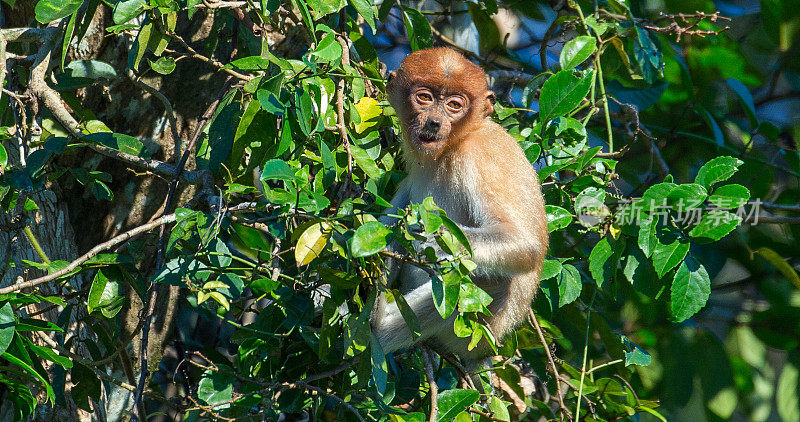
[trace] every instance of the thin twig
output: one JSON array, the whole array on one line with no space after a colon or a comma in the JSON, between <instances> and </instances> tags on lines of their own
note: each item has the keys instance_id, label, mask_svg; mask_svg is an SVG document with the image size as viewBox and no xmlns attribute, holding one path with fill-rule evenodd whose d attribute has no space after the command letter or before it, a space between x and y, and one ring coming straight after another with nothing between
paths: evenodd
<instances>
[{"instance_id":1,"label":"thin twig","mask_svg":"<svg viewBox=\"0 0 800 422\"><path fill-rule=\"evenodd\" d=\"M244 81L251 81L255 76L242 74L232 69L224 67L224 65L218 61L200 54L195 51L181 36L173 32L169 32L165 34L173 39L177 40L185 49L189 51L188 56L192 57L207 63L219 70L227 73L232 76ZM164 50L178 54L184 54L173 50Z\"/></svg>"},{"instance_id":2,"label":"thin twig","mask_svg":"<svg viewBox=\"0 0 800 422\"><path fill-rule=\"evenodd\" d=\"M760 202L760 206L767 208L778 210L787 211L795 211L800 212L800 204L780 204L768 202Z\"/></svg>"},{"instance_id":3,"label":"thin twig","mask_svg":"<svg viewBox=\"0 0 800 422\"><path fill-rule=\"evenodd\" d=\"M559 406L562 412L567 418L568 420L572 420L572 416L566 406L564 405L562 395L562 390L560 382L560 376L548 344L544 336L543 332L536 316L532 310L528 312L532 323L545 350L546 355L555 379L556 385L556 395Z\"/></svg>"},{"instance_id":4,"label":"thin twig","mask_svg":"<svg viewBox=\"0 0 800 422\"><path fill-rule=\"evenodd\" d=\"M431 276L435 276L439 273L432 268L428 264L423 261L420 261L408 256L387 250L383 250L378 253L382 256L393 259L410 264L423 270L427 272Z\"/></svg>"},{"instance_id":5,"label":"thin twig","mask_svg":"<svg viewBox=\"0 0 800 422\"><path fill-rule=\"evenodd\" d=\"M424 360L426 377L429 385L429 390L431 405L429 418L429 422L436 422L438 414L438 385L436 384L433 366L429 351L426 347L422 347L420 350Z\"/></svg>"},{"instance_id":6,"label":"thin twig","mask_svg":"<svg viewBox=\"0 0 800 422\"><path fill-rule=\"evenodd\" d=\"M347 177L344 185L345 195L349 196L349 189L352 182L353 158L347 133L347 127L345 119L344 103L345 99L345 86L346 82L345 78L340 78L337 84L336 95L337 127L347 154ZM349 48L346 41L343 37L336 37L342 48L342 66L349 65Z\"/></svg>"}]
</instances>

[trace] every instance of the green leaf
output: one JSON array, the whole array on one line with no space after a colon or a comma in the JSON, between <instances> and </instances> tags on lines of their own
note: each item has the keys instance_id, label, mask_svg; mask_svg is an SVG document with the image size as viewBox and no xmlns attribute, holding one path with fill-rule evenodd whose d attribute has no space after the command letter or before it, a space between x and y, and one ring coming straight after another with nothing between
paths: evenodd
<instances>
[{"instance_id":1,"label":"green leaf","mask_svg":"<svg viewBox=\"0 0 800 422\"><path fill-rule=\"evenodd\" d=\"M68 357L59 355L53 350L47 347L39 346L27 339L26 340L27 347L31 350L37 355L44 359L52 361L66 369L73 368L73 363Z\"/></svg>"},{"instance_id":2,"label":"green leaf","mask_svg":"<svg viewBox=\"0 0 800 422\"><path fill-rule=\"evenodd\" d=\"M0 169L3 169L8 163L8 155L6 149L2 146L4 145L0 144ZM0 201L2 198L2 196L0 196Z\"/></svg>"},{"instance_id":3,"label":"green leaf","mask_svg":"<svg viewBox=\"0 0 800 422\"><path fill-rule=\"evenodd\" d=\"M385 248L389 241L389 237L392 232L382 223L378 221L370 221L357 228L353 237L351 247L353 256L358 257L365 257L379 252Z\"/></svg>"},{"instance_id":4,"label":"green leaf","mask_svg":"<svg viewBox=\"0 0 800 422\"><path fill-rule=\"evenodd\" d=\"M604 204L606 196L606 192L596 187L590 187L585 189L576 196L573 206L579 221L584 227L593 227L602 223L610 214Z\"/></svg>"},{"instance_id":5,"label":"green leaf","mask_svg":"<svg viewBox=\"0 0 800 422\"><path fill-rule=\"evenodd\" d=\"M562 270L556 278L559 294L558 306L561 307L575 301L580 295L582 288L582 286L580 274L576 268L569 264L564 264Z\"/></svg>"},{"instance_id":6,"label":"green leaf","mask_svg":"<svg viewBox=\"0 0 800 422\"><path fill-rule=\"evenodd\" d=\"M659 282L659 278L655 272L650 260L635 246L631 246L627 250L622 269L623 274L626 278L636 290L652 298L659 297L664 286Z\"/></svg>"},{"instance_id":7,"label":"green leaf","mask_svg":"<svg viewBox=\"0 0 800 422\"><path fill-rule=\"evenodd\" d=\"M403 296L398 290L393 290L392 295L405 322L408 328L412 332L412 337L416 339L421 333L420 323L418 318Z\"/></svg>"},{"instance_id":8,"label":"green leaf","mask_svg":"<svg viewBox=\"0 0 800 422\"><path fill-rule=\"evenodd\" d=\"M150 61L150 67L156 72L163 75L167 75L173 72L176 66L175 58L163 56L154 61Z\"/></svg>"},{"instance_id":9,"label":"green leaf","mask_svg":"<svg viewBox=\"0 0 800 422\"><path fill-rule=\"evenodd\" d=\"M273 292L276 288L280 285L278 281L270 279L272 278L263 277L256 280L250 283L249 287L260 294L264 294Z\"/></svg>"},{"instance_id":10,"label":"green leaf","mask_svg":"<svg viewBox=\"0 0 800 422\"><path fill-rule=\"evenodd\" d=\"M655 248L658 243L658 239L655 235L656 229L658 226L658 218L652 217L646 221L640 221L637 243L639 247L647 258L651 257Z\"/></svg>"},{"instance_id":11,"label":"green leaf","mask_svg":"<svg viewBox=\"0 0 800 422\"><path fill-rule=\"evenodd\" d=\"M308 0L304 3L306 3L311 12L313 13L314 19L320 19L327 15L337 12L343 8L347 3L343 0Z\"/></svg>"},{"instance_id":12,"label":"green leaf","mask_svg":"<svg viewBox=\"0 0 800 422\"><path fill-rule=\"evenodd\" d=\"M715 183L726 180L732 176L743 162L736 158L728 156L720 156L709 161L701 167L694 181L708 188L709 188Z\"/></svg>"},{"instance_id":13,"label":"green leaf","mask_svg":"<svg viewBox=\"0 0 800 422\"><path fill-rule=\"evenodd\" d=\"M229 375L215 371L206 371L199 383L197 389L197 397L210 405L216 405L215 409L225 409L231 407L229 402L233 397L233 383L234 379Z\"/></svg>"},{"instance_id":14,"label":"green leaf","mask_svg":"<svg viewBox=\"0 0 800 422\"><path fill-rule=\"evenodd\" d=\"M41 383L41 385L45 388L48 401L54 404L55 397L52 385L37 371L33 367L23 360L11 353L8 350L1 356L12 364L18 366L30 374Z\"/></svg>"},{"instance_id":15,"label":"green leaf","mask_svg":"<svg viewBox=\"0 0 800 422\"><path fill-rule=\"evenodd\" d=\"M655 268L659 278L663 277L667 272L679 264L688 253L690 244L675 237L675 240L668 244L658 242L655 247L652 258L654 267Z\"/></svg>"},{"instance_id":16,"label":"green leaf","mask_svg":"<svg viewBox=\"0 0 800 422\"><path fill-rule=\"evenodd\" d=\"M214 172L218 171L222 171L223 164L227 159L233 149L234 137L238 121L241 116L241 106L239 102L235 101L225 102L230 100L231 96L230 92L223 101L210 123L208 129L208 136L205 143L204 148L198 148L196 160L199 168L210 170Z\"/></svg>"},{"instance_id":17,"label":"green leaf","mask_svg":"<svg viewBox=\"0 0 800 422\"><path fill-rule=\"evenodd\" d=\"M5 303L0 309L0 356L4 353L11 343L15 332L15 317L11 303Z\"/></svg>"},{"instance_id":18,"label":"green leaf","mask_svg":"<svg viewBox=\"0 0 800 422\"><path fill-rule=\"evenodd\" d=\"M542 281L554 277L559 274L562 270L562 265L560 261L552 259L545 259L543 265L542 273L540 277Z\"/></svg>"},{"instance_id":19,"label":"green leaf","mask_svg":"<svg viewBox=\"0 0 800 422\"><path fill-rule=\"evenodd\" d=\"M464 246L471 255L474 253L468 239L462 230L460 226L448 217L446 215L440 214L439 216L441 217L442 223L459 242L463 246Z\"/></svg>"},{"instance_id":20,"label":"green leaf","mask_svg":"<svg viewBox=\"0 0 800 422\"><path fill-rule=\"evenodd\" d=\"M632 365L647 366L652 362L652 356L645 350L636 344L628 340L626 336L621 335L621 339L624 345L626 346L624 351L625 357L625 367Z\"/></svg>"},{"instance_id":21,"label":"green leaf","mask_svg":"<svg viewBox=\"0 0 800 422\"><path fill-rule=\"evenodd\" d=\"M552 205L546 205L545 207L547 218L548 231L552 233L553 231L567 227L572 221L573 217L567 210L561 207Z\"/></svg>"},{"instance_id":22,"label":"green leaf","mask_svg":"<svg viewBox=\"0 0 800 422\"><path fill-rule=\"evenodd\" d=\"M562 70L549 78L543 85L541 91L539 105L539 114L541 123L545 123L557 117L564 116L577 107L589 92L592 80L592 72L577 73L571 70Z\"/></svg>"},{"instance_id":23,"label":"green leaf","mask_svg":"<svg viewBox=\"0 0 800 422\"><path fill-rule=\"evenodd\" d=\"M116 70L109 64L101 61L93 60L74 60L67 65L67 68L72 70L72 76L77 77L93 79L115 79L117 76Z\"/></svg>"},{"instance_id":24,"label":"green leaf","mask_svg":"<svg viewBox=\"0 0 800 422\"><path fill-rule=\"evenodd\" d=\"M652 186L645 191L640 201L642 210L653 212L659 208L667 204L667 199L670 193L678 186L673 183L663 182Z\"/></svg>"},{"instance_id":25,"label":"green leaf","mask_svg":"<svg viewBox=\"0 0 800 422\"><path fill-rule=\"evenodd\" d=\"M266 58L259 56L250 56L237 59L232 61L224 66L224 68L233 68L248 71L267 70L270 60Z\"/></svg>"},{"instance_id":26,"label":"green leaf","mask_svg":"<svg viewBox=\"0 0 800 422\"><path fill-rule=\"evenodd\" d=\"M370 333L371 335L370 348L371 354L371 380L379 394L383 395L386 389L388 377L388 366L386 361L386 357L380 345L380 343L374 333Z\"/></svg>"},{"instance_id":27,"label":"green leaf","mask_svg":"<svg viewBox=\"0 0 800 422\"><path fill-rule=\"evenodd\" d=\"M596 50L596 38L589 36L578 36L565 44L560 54L559 62L560 62L562 69L569 69L577 67L593 54Z\"/></svg>"},{"instance_id":28,"label":"green leaf","mask_svg":"<svg viewBox=\"0 0 800 422\"><path fill-rule=\"evenodd\" d=\"M670 311L673 319L677 322L681 322L692 316L705 306L710 294L710 279L705 267L691 257L686 258L676 272L671 288Z\"/></svg>"},{"instance_id":29,"label":"green leaf","mask_svg":"<svg viewBox=\"0 0 800 422\"><path fill-rule=\"evenodd\" d=\"M295 259L297 266L307 265L322 253L332 233L332 226L327 222L321 221L311 225L305 229L299 237L295 249Z\"/></svg>"},{"instance_id":30,"label":"green leaf","mask_svg":"<svg viewBox=\"0 0 800 422\"><path fill-rule=\"evenodd\" d=\"M489 401L488 406L489 409L492 413L492 417L496 420L506 421L506 422L510 421L510 417L508 409L508 405L496 396L492 396Z\"/></svg>"},{"instance_id":31,"label":"green leaf","mask_svg":"<svg viewBox=\"0 0 800 422\"><path fill-rule=\"evenodd\" d=\"M335 34L331 32L324 36L320 41L316 48L310 53L310 57L315 59L316 62L321 63L328 63L335 62L341 59L343 51L340 43L335 39Z\"/></svg>"},{"instance_id":32,"label":"green leaf","mask_svg":"<svg viewBox=\"0 0 800 422\"><path fill-rule=\"evenodd\" d=\"M418 10L408 7L403 7L404 15L404 22L412 51L433 47L433 39L430 25L424 15L421 14Z\"/></svg>"},{"instance_id":33,"label":"green leaf","mask_svg":"<svg viewBox=\"0 0 800 422\"><path fill-rule=\"evenodd\" d=\"M667 203L680 212L695 208L703 204L707 195L707 191L705 187L699 184L693 183L688 184L681 184L672 189L667 196Z\"/></svg>"},{"instance_id":34,"label":"green leaf","mask_svg":"<svg viewBox=\"0 0 800 422\"><path fill-rule=\"evenodd\" d=\"M452 270L443 273L443 274L431 277L432 293L434 301L434 305L442 318L446 318L450 316L455 309L458 301L460 292L461 276L458 271Z\"/></svg>"},{"instance_id":35,"label":"green leaf","mask_svg":"<svg viewBox=\"0 0 800 422\"><path fill-rule=\"evenodd\" d=\"M360 169L361 169L371 178L376 179L380 179L385 171L378 167L375 160L367 153L368 152L355 144L351 144L350 148L353 158Z\"/></svg>"},{"instance_id":36,"label":"green leaf","mask_svg":"<svg viewBox=\"0 0 800 422\"><path fill-rule=\"evenodd\" d=\"M783 422L800 422L800 389L798 385L800 378L800 373L794 363L790 361L784 364L777 384L775 396L775 401L778 414Z\"/></svg>"},{"instance_id":37,"label":"green leaf","mask_svg":"<svg viewBox=\"0 0 800 422\"><path fill-rule=\"evenodd\" d=\"M742 217L727 211L719 210L712 210L702 216L700 223L690 231L690 235L699 241L708 242L720 240L736 228L742 222Z\"/></svg>"},{"instance_id":38,"label":"green leaf","mask_svg":"<svg viewBox=\"0 0 800 422\"><path fill-rule=\"evenodd\" d=\"M431 234L436 233L443 223L443 221L439 213L436 211L428 209L423 209L419 213L423 223L424 230L426 234ZM429 196L426 200L431 198Z\"/></svg>"},{"instance_id":39,"label":"green leaf","mask_svg":"<svg viewBox=\"0 0 800 422\"><path fill-rule=\"evenodd\" d=\"M653 84L657 78L663 76L663 70L665 65L662 59L662 54L650 38L648 34L647 30L634 26L637 36L634 43L634 54L641 71L644 78L649 84Z\"/></svg>"},{"instance_id":40,"label":"green leaf","mask_svg":"<svg viewBox=\"0 0 800 422\"><path fill-rule=\"evenodd\" d=\"M36 20L43 24L45 24L70 15L78 10L84 0L41 0L37 2L34 10L35 14Z\"/></svg>"},{"instance_id":41,"label":"green leaf","mask_svg":"<svg viewBox=\"0 0 800 422\"><path fill-rule=\"evenodd\" d=\"M607 237L603 237L595 246L592 250L589 257L589 266L590 272L598 287L601 288L605 282L612 280L617 268L617 264L616 260L608 261L614 254Z\"/></svg>"},{"instance_id":42,"label":"green leaf","mask_svg":"<svg viewBox=\"0 0 800 422\"><path fill-rule=\"evenodd\" d=\"M473 283L462 283L460 287L460 291L458 303L458 308L459 312L483 312L492 301L492 297L482 289Z\"/></svg>"},{"instance_id":43,"label":"green leaf","mask_svg":"<svg viewBox=\"0 0 800 422\"><path fill-rule=\"evenodd\" d=\"M120 25L126 23L143 12L147 3L147 0L121 0L114 6L113 15L113 20L115 24Z\"/></svg>"},{"instance_id":44,"label":"green leaf","mask_svg":"<svg viewBox=\"0 0 800 422\"><path fill-rule=\"evenodd\" d=\"M150 42L150 38L153 32L153 23L146 18L145 17L145 22L140 29L131 49L128 56L128 67L134 71L138 71L140 63L145 53Z\"/></svg>"},{"instance_id":45,"label":"green leaf","mask_svg":"<svg viewBox=\"0 0 800 422\"><path fill-rule=\"evenodd\" d=\"M231 253L229 249L223 240L219 238L216 238L211 241L207 247L207 250L214 253L209 254L208 258L211 265L220 268L226 268L230 266L232 262Z\"/></svg>"},{"instance_id":46,"label":"green leaf","mask_svg":"<svg viewBox=\"0 0 800 422\"><path fill-rule=\"evenodd\" d=\"M316 125L315 123L314 102L308 90L297 87L294 92L294 106L293 111L297 118L297 123L304 134L309 137L314 133Z\"/></svg>"},{"instance_id":47,"label":"green leaf","mask_svg":"<svg viewBox=\"0 0 800 422\"><path fill-rule=\"evenodd\" d=\"M452 389L439 393L437 399L439 411L438 422L447 422L453 419L460 413L470 406L477 402L480 397L479 392L474 390Z\"/></svg>"},{"instance_id":48,"label":"green leaf","mask_svg":"<svg viewBox=\"0 0 800 422\"><path fill-rule=\"evenodd\" d=\"M262 169L260 178L262 181L271 180L281 180L293 182L297 181L296 170L283 160L277 159L273 159L264 164Z\"/></svg>"},{"instance_id":49,"label":"green leaf","mask_svg":"<svg viewBox=\"0 0 800 422\"><path fill-rule=\"evenodd\" d=\"M376 28L376 19L373 2L365 0L349 0L349 2L357 12L360 17L364 18L365 22L371 29L373 34L375 34Z\"/></svg>"},{"instance_id":50,"label":"green leaf","mask_svg":"<svg viewBox=\"0 0 800 422\"><path fill-rule=\"evenodd\" d=\"M52 322L38 319L28 318L21 318L17 321L16 328L17 332L30 331L48 331L63 332L64 330L60 327Z\"/></svg>"},{"instance_id":51,"label":"green leaf","mask_svg":"<svg viewBox=\"0 0 800 422\"><path fill-rule=\"evenodd\" d=\"M490 52L501 45L500 33L497 25L487 12L478 3L466 2L470 16L478 32L479 38L479 51L484 52Z\"/></svg>"},{"instance_id":52,"label":"green leaf","mask_svg":"<svg viewBox=\"0 0 800 422\"><path fill-rule=\"evenodd\" d=\"M719 208L728 209L738 208L746 204L750 197L750 191L744 186L737 184L727 184L716 189L713 194L709 198L709 202Z\"/></svg>"},{"instance_id":53,"label":"green leaf","mask_svg":"<svg viewBox=\"0 0 800 422\"><path fill-rule=\"evenodd\" d=\"M84 138L85 139L124 153L136 156L140 156L143 154L144 144L138 139L132 136L120 133L102 132L87 134Z\"/></svg>"},{"instance_id":54,"label":"green leaf","mask_svg":"<svg viewBox=\"0 0 800 422\"><path fill-rule=\"evenodd\" d=\"M68 22L64 31L63 38L61 42L61 48L60 67L63 72L64 64L68 54L69 47L73 37L78 14L74 12L70 17Z\"/></svg>"},{"instance_id":55,"label":"green leaf","mask_svg":"<svg viewBox=\"0 0 800 422\"><path fill-rule=\"evenodd\" d=\"M87 311L90 313L98 309L112 304L117 297L119 297L119 284L115 281L109 280L105 270L101 268L97 272L92 283L87 300Z\"/></svg>"}]
</instances>

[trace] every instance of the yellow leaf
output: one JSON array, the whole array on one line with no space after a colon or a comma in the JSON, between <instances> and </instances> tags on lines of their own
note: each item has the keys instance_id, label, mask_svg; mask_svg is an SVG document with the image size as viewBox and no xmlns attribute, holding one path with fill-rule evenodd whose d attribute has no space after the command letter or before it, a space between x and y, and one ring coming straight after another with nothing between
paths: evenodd
<instances>
[{"instance_id":1,"label":"yellow leaf","mask_svg":"<svg viewBox=\"0 0 800 422\"><path fill-rule=\"evenodd\" d=\"M228 285L222 282L218 281L209 281L203 285L203 289L209 290L214 289L222 288L226 288L229 286Z\"/></svg>"},{"instance_id":2,"label":"yellow leaf","mask_svg":"<svg viewBox=\"0 0 800 422\"><path fill-rule=\"evenodd\" d=\"M354 105L360 117L361 123L355 125L355 129L357 133L361 133L377 124L376 118L382 114L382 109L374 98L367 97L363 97Z\"/></svg>"},{"instance_id":3,"label":"yellow leaf","mask_svg":"<svg viewBox=\"0 0 800 422\"><path fill-rule=\"evenodd\" d=\"M790 265L775 251L769 248L761 247L755 251L763 257L773 265L790 281L800 290L800 277L791 265Z\"/></svg>"},{"instance_id":4,"label":"yellow leaf","mask_svg":"<svg viewBox=\"0 0 800 422\"><path fill-rule=\"evenodd\" d=\"M228 301L226 297L220 293L215 291L208 294L208 296L212 298L228 311L230 310L230 306Z\"/></svg>"},{"instance_id":5,"label":"yellow leaf","mask_svg":"<svg viewBox=\"0 0 800 422\"><path fill-rule=\"evenodd\" d=\"M621 229L617 226L614 224L613 224L609 227L609 231L612 236L614 239L618 239L621 232Z\"/></svg>"},{"instance_id":6,"label":"yellow leaf","mask_svg":"<svg viewBox=\"0 0 800 422\"><path fill-rule=\"evenodd\" d=\"M332 227L328 222L323 221L310 225L302 234L298 239L295 249L295 258L297 266L307 265L321 253L326 245L331 234Z\"/></svg>"}]
</instances>

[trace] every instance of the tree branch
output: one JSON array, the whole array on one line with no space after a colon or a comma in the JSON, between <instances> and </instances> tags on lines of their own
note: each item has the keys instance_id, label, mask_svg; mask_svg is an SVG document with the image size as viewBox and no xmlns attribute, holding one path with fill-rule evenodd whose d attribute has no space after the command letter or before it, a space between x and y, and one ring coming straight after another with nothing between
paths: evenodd
<instances>
[{"instance_id":1,"label":"tree branch","mask_svg":"<svg viewBox=\"0 0 800 422\"><path fill-rule=\"evenodd\" d=\"M46 276L23 282L20 277L18 283L4 288L0 288L0 294L5 294L17 291L57 279L68 274L93 257L103 251L125 242L138 235L146 232L160 226L174 222L176 218L175 214L170 214L148 223L135 228L116 236L109 240L94 247L88 252L72 262L62 269Z\"/></svg>"}]
</instances>

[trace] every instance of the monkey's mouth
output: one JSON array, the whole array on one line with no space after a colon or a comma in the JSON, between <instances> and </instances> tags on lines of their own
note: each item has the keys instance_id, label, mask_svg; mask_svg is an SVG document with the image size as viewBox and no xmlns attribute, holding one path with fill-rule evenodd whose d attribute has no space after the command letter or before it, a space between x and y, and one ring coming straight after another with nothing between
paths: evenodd
<instances>
[{"instance_id":1,"label":"monkey's mouth","mask_svg":"<svg viewBox=\"0 0 800 422\"><path fill-rule=\"evenodd\" d=\"M427 148L432 148L437 147L439 143L444 139L434 134L421 133L417 135L417 139L420 146Z\"/></svg>"}]
</instances>

